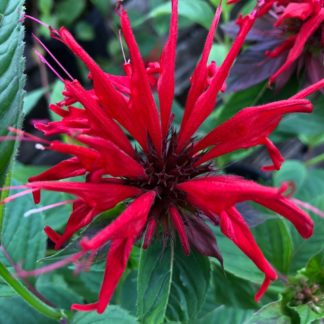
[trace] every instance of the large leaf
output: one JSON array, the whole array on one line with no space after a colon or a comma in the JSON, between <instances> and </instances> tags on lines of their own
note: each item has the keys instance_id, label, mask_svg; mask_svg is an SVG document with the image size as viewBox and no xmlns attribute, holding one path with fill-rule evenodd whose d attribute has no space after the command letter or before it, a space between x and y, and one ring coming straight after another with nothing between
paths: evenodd
<instances>
[{"instance_id":1,"label":"large leaf","mask_svg":"<svg viewBox=\"0 0 324 324\"><path fill-rule=\"evenodd\" d=\"M173 267L174 257L174 249L172 244L164 248L158 243L154 243L146 250L142 250L140 258L139 271L138 269L137 308L137 314L141 323L162 323L164 318L169 298Z\"/></svg>"},{"instance_id":2,"label":"large leaf","mask_svg":"<svg viewBox=\"0 0 324 324\"><path fill-rule=\"evenodd\" d=\"M98 314L94 312L78 313L72 318L71 324L94 324L92 323L101 324L111 323L118 324L137 324L136 318L132 316L126 311L118 306L110 305L103 314Z\"/></svg>"},{"instance_id":3,"label":"large leaf","mask_svg":"<svg viewBox=\"0 0 324 324\"><path fill-rule=\"evenodd\" d=\"M284 315L282 311L282 307L280 302L273 302L263 307L250 318L243 323L246 324L289 324L291 323L290 318Z\"/></svg>"},{"instance_id":4,"label":"large leaf","mask_svg":"<svg viewBox=\"0 0 324 324\"><path fill-rule=\"evenodd\" d=\"M21 123L21 116L22 112L25 77L23 73L24 69L24 62L23 51L24 47L23 38L24 30L20 22L18 22L21 17L23 0L18 0L14 1L8 0L1 0L0 5L0 93L0 136L6 136L8 133L8 126L18 127ZM4 184L7 175L9 171L15 146L14 141L8 141L0 143L1 161L0 166L0 187Z\"/></svg>"},{"instance_id":5,"label":"large leaf","mask_svg":"<svg viewBox=\"0 0 324 324\"><path fill-rule=\"evenodd\" d=\"M190 323L195 320L205 300L210 280L210 263L208 258L192 250L188 257L184 254L180 244L177 244L175 251L174 266L173 271L171 288L168 306L166 316L168 320L181 322L182 323Z\"/></svg>"},{"instance_id":6,"label":"large leaf","mask_svg":"<svg viewBox=\"0 0 324 324\"><path fill-rule=\"evenodd\" d=\"M263 252L266 257L277 270L287 275L292 260L293 252L293 242L287 224L280 219L271 219L266 222L256 227L253 232L259 246Z\"/></svg>"},{"instance_id":7,"label":"large leaf","mask_svg":"<svg viewBox=\"0 0 324 324\"><path fill-rule=\"evenodd\" d=\"M11 257L16 263L20 263L26 269L32 269L37 267L36 261L45 256L46 242L46 237L43 231L44 225L44 217L42 213L28 217L23 217L26 210L35 208L32 197L30 195L21 197L16 200L5 205L5 211L3 221L1 237L1 243L5 248ZM17 182L13 182L13 184L17 184Z\"/></svg>"},{"instance_id":8,"label":"large leaf","mask_svg":"<svg viewBox=\"0 0 324 324\"><path fill-rule=\"evenodd\" d=\"M22 323L27 324L54 324L58 322L41 315L35 310L26 304L23 300L18 297L0 298L0 323L7 324L18 324Z\"/></svg>"}]
</instances>

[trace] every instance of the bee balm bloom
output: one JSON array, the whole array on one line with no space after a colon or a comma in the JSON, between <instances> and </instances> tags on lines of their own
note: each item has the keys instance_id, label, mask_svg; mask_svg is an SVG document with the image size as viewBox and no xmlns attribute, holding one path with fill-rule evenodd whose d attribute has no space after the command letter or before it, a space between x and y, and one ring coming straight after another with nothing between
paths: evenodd
<instances>
[{"instance_id":1,"label":"bee balm bloom","mask_svg":"<svg viewBox=\"0 0 324 324\"><path fill-rule=\"evenodd\" d=\"M38 176L32 177L26 186L28 192L32 191L36 202L40 200L40 190L64 192L74 195L73 210L63 233L57 233L49 227L45 228L46 233L58 249L80 230L92 222L96 216L125 200L129 202L125 210L113 221L91 238L83 237L80 243L81 251L66 261L73 262L86 255L93 255L103 246L110 243L106 264L106 270L97 303L85 305L73 305L72 309L84 311L97 310L100 314L107 306L126 266L133 245L143 237L143 248L147 247L157 235L162 234L167 237L177 235L186 255L192 248L204 255L213 256L222 261L213 233L207 224L207 220L220 226L222 232L248 256L265 275L265 280L256 296L257 301L262 296L271 282L277 278L276 271L265 258L256 243L245 221L236 208L236 204L245 201L253 201L278 213L293 223L299 233L306 239L312 234L313 223L309 216L295 205L285 194L287 187L271 188L234 176L218 175L214 172L213 159L221 155L239 149L262 145L268 149L273 164L263 167L268 170L279 169L284 159L269 137L284 115L297 112L310 113L313 105L305 97L323 86L323 82L313 85L289 99L254 107L246 108L202 138L196 140L195 133L215 107L217 95L222 88L231 67L243 44L245 38L256 18L258 8L248 15L239 19L240 31L221 67L216 67L215 63L207 64L215 30L220 16L220 7L216 12L199 62L192 75L190 88L180 129L176 130L172 125L172 105L174 94L174 77L177 35L177 1L173 0L170 34L162 53L160 61L145 67L133 34L127 14L121 6L119 10L121 29L129 51L130 60L125 66L126 76L115 76L104 72L77 43L73 37L64 27L59 30L50 29L52 36L62 42L85 63L90 72L93 88L87 91L77 80L63 80L65 87L63 101L49 107L63 118L59 121L35 124L45 135L66 134L74 138L73 145L55 141L44 144L48 149L71 155L69 159L63 161ZM84 182L60 181L64 179L84 175ZM158 101L153 98L154 84L158 94ZM82 104L82 109L73 106L77 102ZM151 82L157 74L157 82Z\"/></svg>"}]
</instances>

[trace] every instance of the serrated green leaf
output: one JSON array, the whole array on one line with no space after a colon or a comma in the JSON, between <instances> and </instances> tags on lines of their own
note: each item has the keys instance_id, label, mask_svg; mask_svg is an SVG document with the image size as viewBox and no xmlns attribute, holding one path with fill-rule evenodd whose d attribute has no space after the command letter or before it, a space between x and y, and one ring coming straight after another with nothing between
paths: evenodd
<instances>
[{"instance_id":1,"label":"serrated green leaf","mask_svg":"<svg viewBox=\"0 0 324 324\"><path fill-rule=\"evenodd\" d=\"M195 320L204 302L210 281L210 263L209 258L191 250L189 257L184 254L181 246L178 241L175 251L174 264L170 294L166 316L168 320L181 322L182 323L190 323Z\"/></svg>"},{"instance_id":2,"label":"serrated green leaf","mask_svg":"<svg viewBox=\"0 0 324 324\"><path fill-rule=\"evenodd\" d=\"M251 310L235 308L223 306L219 306L219 307L210 312L203 317L191 323L196 324L213 324L220 323L243 324L244 320L246 320L251 315L253 311Z\"/></svg>"},{"instance_id":3,"label":"serrated green leaf","mask_svg":"<svg viewBox=\"0 0 324 324\"><path fill-rule=\"evenodd\" d=\"M222 305L239 309L257 309L258 306L254 299L254 288L250 282L241 279L229 273L224 272L220 267L215 267L212 272L213 278L213 287L214 299L215 305Z\"/></svg>"},{"instance_id":4,"label":"serrated green leaf","mask_svg":"<svg viewBox=\"0 0 324 324\"><path fill-rule=\"evenodd\" d=\"M283 314L280 302L273 302L263 307L243 323L245 324L292 324L290 318L287 316Z\"/></svg>"},{"instance_id":5,"label":"serrated green leaf","mask_svg":"<svg viewBox=\"0 0 324 324\"><path fill-rule=\"evenodd\" d=\"M170 286L171 286L174 257L173 244L164 248L161 243L154 243L146 250L142 249L141 254L138 272L137 289L137 315L141 323L145 324L154 323L161 323L163 322L170 294Z\"/></svg>"},{"instance_id":6,"label":"serrated green leaf","mask_svg":"<svg viewBox=\"0 0 324 324\"><path fill-rule=\"evenodd\" d=\"M94 324L92 323L101 324L111 323L118 324L137 324L136 318L130 315L127 311L123 309L118 306L110 305L103 314L99 314L92 312L82 313L78 313L72 318L71 324Z\"/></svg>"},{"instance_id":7,"label":"serrated green leaf","mask_svg":"<svg viewBox=\"0 0 324 324\"><path fill-rule=\"evenodd\" d=\"M0 5L1 26L0 29L0 91L0 136L6 136L8 133L8 126L19 127L21 123L21 118L22 114L25 77L23 73L25 61L23 55L24 45L23 40L24 30L21 23L18 22L22 14L22 10L23 0L12 1L8 0L1 0ZM0 187L4 184L7 175L9 171L15 146L15 142L11 141L0 142L1 161L0 166Z\"/></svg>"}]
</instances>

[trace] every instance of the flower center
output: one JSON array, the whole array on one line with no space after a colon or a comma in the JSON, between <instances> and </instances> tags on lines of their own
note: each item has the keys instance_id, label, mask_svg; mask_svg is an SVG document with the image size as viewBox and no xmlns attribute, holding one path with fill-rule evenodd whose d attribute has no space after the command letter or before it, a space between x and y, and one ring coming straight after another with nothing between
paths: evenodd
<instances>
[{"instance_id":1,"label":"flower center","mask_svg":"<svg viewBox=\"0 0 324 324\"><path fill-rule=\"evenodd\" d=\"M163 202L163 205L167 206L171 203L175 204L179 206L185 200L182 193L175 188L177 184L194 178L205 173L213 171L212 163L205 164L201 166L196 166L195 163L198 159L198 156L192 157L191 151L192 145L190 144L181 152L176 152L177 142L177 133L173 132L169 139L163 147L162 158L157 154L153 146L150 149L146 154L141 157L141 162L146 171L147 179L143 180L127 180L128 184L137 186L149 190L155 190L158 195L158 201Z\"/></svg>"}]
</instances>

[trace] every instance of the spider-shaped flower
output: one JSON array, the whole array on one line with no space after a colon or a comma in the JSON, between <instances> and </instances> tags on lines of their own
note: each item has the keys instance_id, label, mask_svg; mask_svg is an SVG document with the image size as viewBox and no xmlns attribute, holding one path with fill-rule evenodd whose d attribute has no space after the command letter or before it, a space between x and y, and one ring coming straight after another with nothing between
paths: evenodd
<instances>
[{"instance_id":1,"label":"spider-shaped flower","mask_svg":"<svg viewBox=\"0 0 324 324\"><path fill-rule=\"evenodd\" d=\"M133 35L128 17L123 7L119 8L121 30L129 50L130 60L125 66L126 76L114 76L101 70L64 27L59 30L51 30L51 35L62 42L87 65L94 88L86 91L77 80L63 80L65 87L65 100L49 107L62 117L61 121L35 124L45 135L66 134L74 139L73 145L55 141L47 143L47 149L72 155L69 159L63 161L41 174L31 178L27 186L33 193L36 202L40 200L40 190L48 190L69 193L77 197L73 204L73 211L62 234L57 233L48 226L44 229L58 250L77 232L92 222L95 217L125 200L129 202L125 210L113 221L91 238L82 238L80 243L81 251L67 260L73 262L87 254L93 255L103 246L110 243L102 286L97 302L89 305L72 305L75 310L97 310L100 314L107 307L127 263L133 244L142 238L145 249L158 234L169 238L177 235L186 254L193 248L202 254L216 257L222 261L213 233L207 224L210 222L220 226L222 232L248 256L265 275L265 280L256 296L257 300L263 295L271 281L277 278L276 271L265 258L256 243L244 219L235 206L239 202L253 201L280 214L294 224L304 239L312 235L313 223L309 216L285 196L286 184L279 188L270 188L239 177L215 174L212 159L238 149L265 145L273 162L265 170L279 169L283 161L281 154L268 137L285 114L297 112L310 113L313 107L305 97L323 86L323 81L306 89L289 99L254 107L246 108L202 138L196 140L195 133L214 108L217 96L242 45L257 16L258 8L248 15L239 19L240 31L223 64L218 68L214 62L208 65L208 58L221 11L220 7L216 12L200 59L193 73L182 122L179 131L172 126L172 105L174 94L174 78L177 36L177 1L173 0L170 33L159 62L145 66ZM85 182L69 182L60 180L85 175ZM152 92L156 85L158 100L154 99ZM75 102L82 103L83 109L73 106Z\"/></svg>"}]
</instances>

